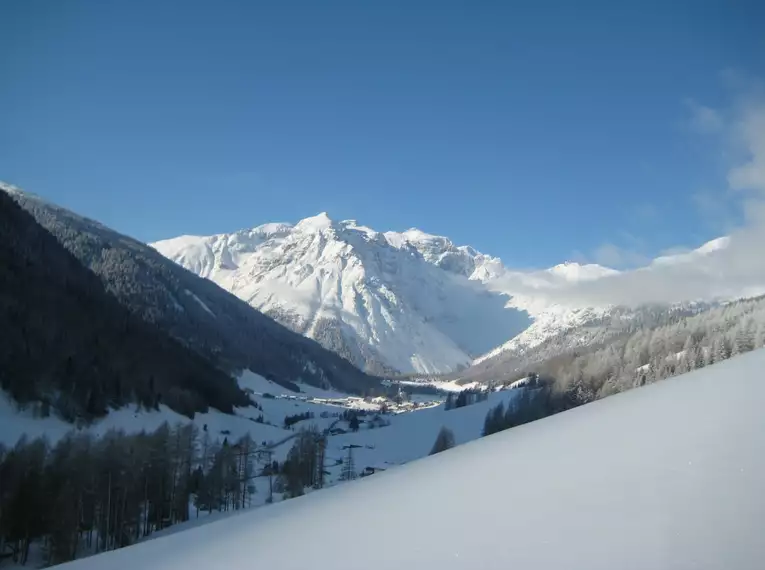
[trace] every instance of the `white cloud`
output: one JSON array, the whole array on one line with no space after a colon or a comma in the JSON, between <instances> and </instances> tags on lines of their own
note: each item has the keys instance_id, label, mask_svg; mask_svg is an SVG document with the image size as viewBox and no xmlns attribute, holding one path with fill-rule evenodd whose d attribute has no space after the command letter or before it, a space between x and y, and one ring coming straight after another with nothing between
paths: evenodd
<instances>
[{"instance_id":1,"label":"white cloud","mask_svg":"<svg viewBox=\"0 0 765 570\"><path fill-rule=\"evenodd\" d=\"M717 135L725 155L731 159L727 178L729 186L715 193L699 194L696 199L700 207L712 214L729 211L734 206L743 207L744 223L730 232L729 239L716 241L693 252L673 248L673 256L660 258L649 264L641 260L642 267L588 281L568 282L552 280L529 280L518 274L508 275L493 286L510 293L573 306L600 306L610 304L635 304L651 302L668 302L752 295L765 293L765 97L761 91L749 88L743 93L738 93L729 109L719 111L691 102L692 124L696 130ZM639 252L604 243L593 255L598 262L610 266L624 266L640 260Z\"/></svg>"},{"instance_id":2,"label":"white cloud","mask_svg":"<svg viewBox=\"0 0 765 570\"><path fill-rule=\"evenodd\" d=\"M728 175L728 181L732 190L748 190L757 192L765 195L765 102L746 101L742 116L733 127L733 135L736 141L742 148L741 150L745 157L743 163L732 168Z\"/></svg>"},{"instance_id":3,"label":"white cloud","mask_svg":"<svg viewBox=\"0 0 765 570\"><path fill-rule=\"evenodd\" d=\"M709 107L700 104L692 100L686 102L692 114L690 125L695 131L708 134L718 133L724 129L724 122L723 118L719 112Z\"/></svg>"}]
</instances>

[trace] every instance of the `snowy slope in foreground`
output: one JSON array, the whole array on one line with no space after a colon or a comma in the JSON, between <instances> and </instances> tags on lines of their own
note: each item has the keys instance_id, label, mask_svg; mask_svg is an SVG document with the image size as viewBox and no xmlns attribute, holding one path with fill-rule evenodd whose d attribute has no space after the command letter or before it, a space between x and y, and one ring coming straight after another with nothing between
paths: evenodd
<instances>
[{"instance_id":1,"label":"snowy slope in foreground","mask_svg":"<svg viewBox=\"0 0 765 570\"><path fill-rule=\"evenodd\" d=\"M765 351L760 350L677 378L620 395L502 433L370 478L145 543L72 563L61 568L128 570L136 568L197 570L268 568L272 570L301 568L341 570L406 568L429 569L503 569L509 568L606 570L762 568L765 557L765 495L761 494L765 465L765 422L760 403L765 396L761 373L765 363Z\"/></svg>"}]
</instances>

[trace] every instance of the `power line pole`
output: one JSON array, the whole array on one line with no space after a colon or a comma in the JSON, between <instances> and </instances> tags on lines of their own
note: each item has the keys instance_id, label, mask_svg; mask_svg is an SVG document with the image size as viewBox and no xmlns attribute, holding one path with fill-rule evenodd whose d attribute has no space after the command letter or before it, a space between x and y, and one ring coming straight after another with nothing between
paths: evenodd
<instances>
[{"instance_id":1,"label":"power line pole","mask_svg":"<svg viewBox=\"0 0 765 570\"><path fill-rule=\"evenodd\" d=\"M346 481L352 480L356 478L355 468L353 456L353 449L363 447L359 445L351 444L343 447L342 449L347 449L348 453L345 464L342 471L341 476L341 480Z\"/></svg>"},{"instance_id":2,"label":"power line pole","mask_svg":"<svg viewBox=\"0 0 765 570\"><path fill-rule=\"evenodd\" d=\"M266 464L264 468L264 474L268 474L269 486L269 496L267 500L268 504L273 503L273 475L274 473L272 457L273 451L268 448L265 448L257 450L258 459L262 461L265 457Z\"/></svg>"}]
</instances>

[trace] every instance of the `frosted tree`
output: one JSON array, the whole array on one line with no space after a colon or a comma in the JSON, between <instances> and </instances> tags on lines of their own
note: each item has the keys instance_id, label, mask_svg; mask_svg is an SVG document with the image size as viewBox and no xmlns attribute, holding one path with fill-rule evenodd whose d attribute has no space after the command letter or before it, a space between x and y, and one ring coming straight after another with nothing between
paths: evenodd
<instances>
[{"instance_id":1,"label":"frosted tree","mask_svg":"<svg viewBox=\"0 0 765 570\"><path fill-rule=\"evenodd\" d=\"M715 339L712 349L713 354L714 362L720 362L725 360L730 357L730 350L727 342L724 336L720 336Z\"/></svg>"},{"instance_id":2,"label":"frosted tree","mask_svg":"<svg viewBox=\"0 0 765 570\"><path fill-rule=\"evenodd\" d=\"M751 316L750 316L735 327L732 331L731 351L732 355L742 354L751 350L754 348L754 338L756 331L756 324Z\"/></svg>"},{"instance_id":3,"label":"frosted tree","mask_svg":"<svg viewBox=\"0 0 765 570\"><path fill-rule=\"evenodd\" d=\"M691 371L703 367L703 359L701 355L700 349L697 345L693 345L685 350L684 358L686 371Z\"/></svg>"},{"instance_id":4,"label":"frosted tree","mask_svg":"<svg viewBox=\"0 0 765 570\"><path fill-rule=\"evenodd\" d=\"M682 348L682 351L686 358L695 347L693 336L691 334L687 334L685 341Z\"/></svg>"},{"instance_id":5,"label":"frosted tree","mask_svg":"<svg viewBox=\"0 0 765 570\"><path fill-rule=\"evenodd\" d=\"M759 322L754 339L754 348L760 348L765 346L765 323Z\"/></svg>"}]
</instances>

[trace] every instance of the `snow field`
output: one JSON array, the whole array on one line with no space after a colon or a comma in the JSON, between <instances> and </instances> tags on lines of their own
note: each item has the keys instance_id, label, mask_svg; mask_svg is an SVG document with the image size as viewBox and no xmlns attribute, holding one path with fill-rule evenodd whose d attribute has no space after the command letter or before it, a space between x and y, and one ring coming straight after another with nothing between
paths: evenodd
<instances>
[{"instance_id":1,"label":"snow field","mask_svg":"<svg viewBox=\"0 0 765 570\"><path fill-rule=\"evenodd\" d=\"M760 350L672 379L615 396L483 439L384 473L155 540L61 566L73 570L153 568L195 570L252 568L332 570L409 568L441 570L531 568L542 570L749 569L762 568L765 560L765 494L761 493L765 469L765 417L760 409L765 390L761 372L765 364L765 350Z\"/></svg>"}]
</instances>

